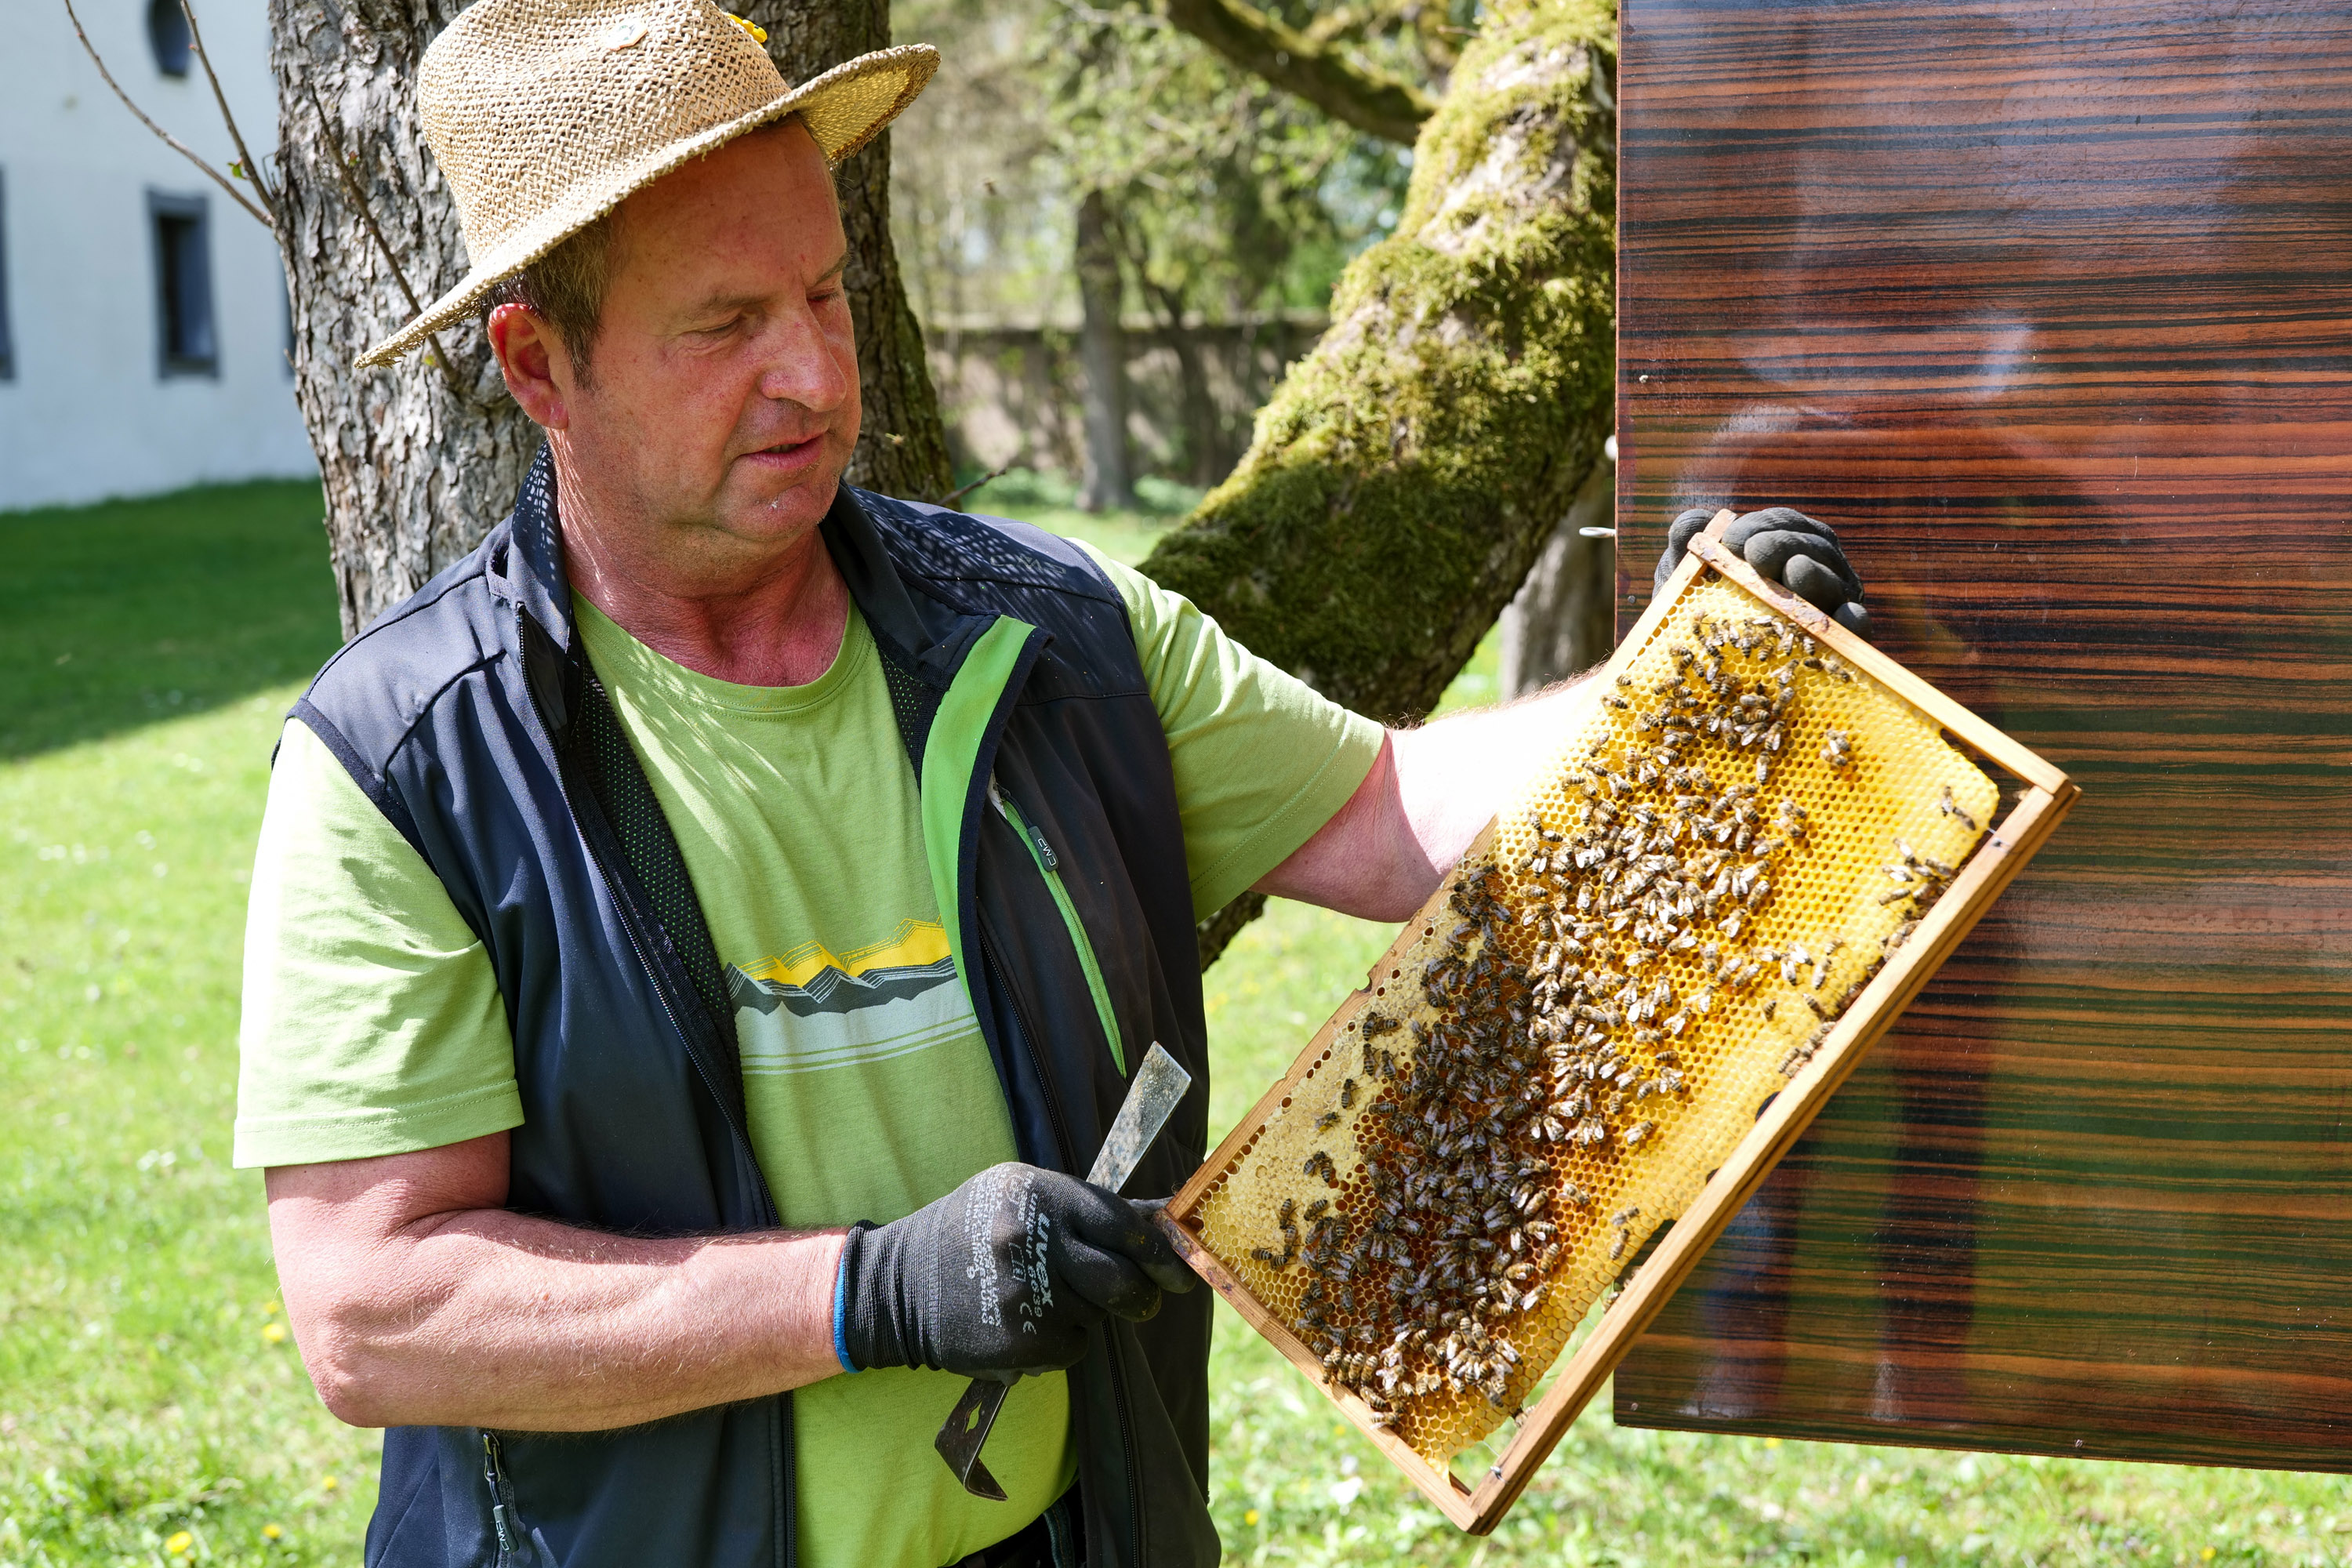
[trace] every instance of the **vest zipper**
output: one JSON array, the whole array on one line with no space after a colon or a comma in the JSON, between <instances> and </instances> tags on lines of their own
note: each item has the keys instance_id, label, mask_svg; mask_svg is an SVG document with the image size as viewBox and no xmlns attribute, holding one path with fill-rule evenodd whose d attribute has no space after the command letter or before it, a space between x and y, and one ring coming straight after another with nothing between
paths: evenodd
<instances>
[{"instance_id":1,"label":"vest zipper","mask_svg":"<svg viewBox=\"0 0 2352 1568\"><path fill-rule=\"evenodd\" d=\"M1033 1072L1036 1075L1066 1171L1078 1173L1075 1148L1052 1078L1047 1074L1018 991L1006 981L1004 972L998 961L993 942L983 924L980 932L982 958L992 983L1006 996ZM1105 1365L1111 1383L1111 1401L1118 1415L1121 1460L1126 1472L1130 1502L1129 1522L1132 1550L1129 1562L1140 1568L1146 1561L1142 1553L1142 1484L1125 1384L1114 1348L1105 1343ZM991 777L990 796L1003 810L1003 799ZM1106 1325L1106 1338L1115 1331Z\"/></svg>"},{"instance_id":2,"label":"vest zipper","mask_svg":"<svg viewBox=\"0 0 2352 1568\"><path fill-rule=\"evenodd\" d=\"M1112 1386L1113 1405L1118 1414L1122 1457L1125 1463L1130 1497L1136 1500L1129 1510L1131 1563L1140 1565L1149 1562L1144 1552L1141 1493L1142 1480L1130 1424L1125 1378L1116 1357L1106 1351L1106 1364Z\"/></svg>"},{"instance_id":3,"label":"vest zipper","mask_svg":"<svg viewBox=\"0 0 2352 1568\"><path fill-rule=\"evenodd\" d=\"M1123 1078L1128 1072L1121 1033L1097 957L1059 870L1060 860L1040 828L1028 823L1000 787L992 772L987 784L987 798L1028 848L1056 906L1078 959L1116 1068Z\"/></svg>"},{"instance_id":4,"label":"vest zipper","mask_svg":"<svg viewBox=\"0 0 2352 1568\"><path fill-rule=\"evenodd\" d=\"M491 1497L491 1518L498 1547L497 1564L503 1565L513 1561L515 1550L515 1521L509 1497L500 1466L500 1446L495 1434L484 1429L482 1436L485 1458L485 1477Z\"/></svg>"}]
</instances>

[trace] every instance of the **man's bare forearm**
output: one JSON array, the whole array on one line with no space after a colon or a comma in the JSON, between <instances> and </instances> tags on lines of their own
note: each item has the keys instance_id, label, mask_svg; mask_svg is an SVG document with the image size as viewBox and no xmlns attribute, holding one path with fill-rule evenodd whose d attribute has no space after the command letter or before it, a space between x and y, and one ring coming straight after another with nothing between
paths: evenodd
<instances>
[{"instance_id":1,"label":"man's bare forearm","mask_svg":"<svg viewBox=\"0 0 2352 1568\"><path fill-rule=\"evenodd\" d=\"M432 1169L438 1150L415 1155L270 1171L271 1228L289 1315L314 1382L332 1412L357 1426L478 1426L515 1430L604 1430L797 1387L838 1372L832 1342L832 1286L842 1243L840 1232L780 1233L677 1239L616 1237L514 1213L479 1200L486 1173ZM505 1137L497 1137L497 1188L503 1198Z\"/></svg>"},{"instance_id":2,"label":"man's bare forearm","mask_svg":"<svg viewBox=\"0 0 2352 1568\"><path fill-rule=\"evenodd\" d=\"M1258 891L1315 903L1368 919L1402 921L1415 913L1514 790L1557 752L1578 705L1591 700L1587 675L1508 704L1455 715L1415 730L1390 731L1378 761L1349 802L1320 831L1255 886Z\"/></svg>"}]
</instances>

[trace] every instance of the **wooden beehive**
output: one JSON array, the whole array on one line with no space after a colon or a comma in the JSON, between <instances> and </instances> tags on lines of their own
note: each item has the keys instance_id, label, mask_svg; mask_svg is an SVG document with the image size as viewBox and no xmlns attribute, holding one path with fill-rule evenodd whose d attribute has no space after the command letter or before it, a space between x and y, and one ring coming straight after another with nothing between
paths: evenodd
<instances>
[{"instance_id":1,"label":"wooden beehive","mask_svg":"<svg viewBox=\"0 0 2352 1568\"><path fill-rule=\"evenodd\" d=\"M1666 1297L1837 1087L2054 826L2077 793L2062 774L1721 548L1722 512L1612 658L1558 756L1495 820L1355 993L1167 1207L1166 1226L1193 1268L1303 1371L1461 1528L1490 1531ZM2001 789L1961 747L2015 780L2016 801L1997 823ZM1621 1287L1563 1362L1581 1326L1612 1287Z\"/></svg>"}]
</instances>

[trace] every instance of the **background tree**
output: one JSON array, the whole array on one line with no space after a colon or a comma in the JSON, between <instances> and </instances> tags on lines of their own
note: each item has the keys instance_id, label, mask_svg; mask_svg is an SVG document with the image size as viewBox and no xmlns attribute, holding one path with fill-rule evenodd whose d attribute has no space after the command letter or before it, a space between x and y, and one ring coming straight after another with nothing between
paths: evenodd
<instances>
[{"instance_id":1,"label":"background tree","mask_svg":"<svg viewBox=\"0 0 2352 1568\"><path fill-rule=\"evenodd\" d=\"M1166 0L1169 16L1219 53L1305 99L1339 121L1398 141L1416 136L1458 58L1457 45L1469 36L1470 10L1422 1L1344 5L1299 19L1298 26L1238 0ZM1613 550L1578 529L1608 525L1613 463L1596 466L1580 491L1575 518L1564 521L1500 621L1502 684L1507 696L1533 690L1592 665L1613 645Z\"/></svg>"},{"instance_id":2,"label":"background tree","mask_svg":"<svg viewBox=\"0 0 2352 1568\"><path fill-rule=\"evenodd\" d=\"M1086 190L1076 212L1074 262L1081 306L1080 354L1085 381L1082 396L1086 459L1077 504L1087 511L1132 508L1136 500L1129 464L1128 345L1123 319L1124 291L1116 227L1108 195L1099 187Z\"/></svg>"},{"instance_id":3,"label":"background tree","mask_svg":"<svg viewBox=\"0 0 2352 1568\"><path fill-rule=\"evenodd\" d=\"M1518 0L1491 7L1418 135L1405 209L1393 235L1351 263L1335 293L1329 331L1277 390L1238 469L1144 563L1146 573L1192 598L1243 641L1353 709L1394 722L1427 713L1514 594L1602 457L1613 414L1615 14L1608 0ZM1252 897L1203 923L1204 964L1263 904ZM1216 0L1220 26L1274 26L1236 0ZM1333 53L1322 86L1328 96L1353 62Z\"/></svg>"},{"instance_id":4,"label":"background tree","mask_svg":"<svg viewBox=\"0 0 2352 1568\"><path fill-rule=\"evenodd\" d=\"M1404 182L1396 151L1223 60L1150 11L1047 6L1034 58L1046 95L1050 148L1064 175L1100 199L1106 230L1121 263L1122 297L1157 319L1174 358L1185 416L1171 477L1206 486L1225 477L1240 447L1226 444L1192 325L1206 321L1247 321L1291 307L1324 308L1344 259L1393 225Z\"/></svg>"}]
</instances>

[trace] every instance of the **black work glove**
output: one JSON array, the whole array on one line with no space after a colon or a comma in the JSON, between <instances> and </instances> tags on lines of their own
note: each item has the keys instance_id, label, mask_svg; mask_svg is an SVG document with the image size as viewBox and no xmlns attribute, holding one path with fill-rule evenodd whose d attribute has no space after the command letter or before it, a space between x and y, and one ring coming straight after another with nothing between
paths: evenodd
<instances>
[{"instance_id":1,"label":"black work glove","mask_svg":"<svg viewBox=\"0 0 2352 1568\"><path fill-rule=\"evenodd\" d=\"M1791 509L1778 506L1740 515L1727 530L1722 541L1761 575L1790 589L1859 635L1869 635L1870 616L1861 603L1863 586L1829 526ZM1682 563L1691 540L1703 531L1715 514L1707 509L1683 511L1670 525L1667 544L1655 571L1654 586L1660 590Z\"/></svg>"},{"instance_id":2,"label":"black work glove","mask_svg":"<svg viewBox=\"0 0 2352 1568\"><path fill-rule=\"evenodd\" d=\"M836 1294L838 1344L856 1369L913 1365L968 1375L1039 1373L1066 1368L1084 1358L1087 1330L1109 1313L1138 1321L1156 1314L1163 1290L1187 1291L1194 1279L1148 1217L1158 1204L1130 1201L1064 1174L1008 1162L990 1168L913 1215L879 1227L860 1226L845 1238Z\"/></svg>"}]
</instances>

